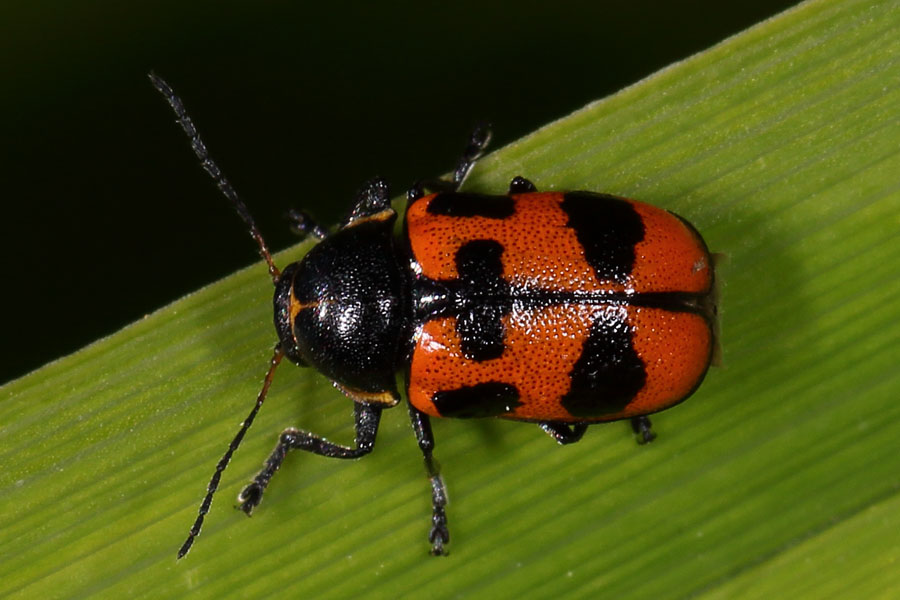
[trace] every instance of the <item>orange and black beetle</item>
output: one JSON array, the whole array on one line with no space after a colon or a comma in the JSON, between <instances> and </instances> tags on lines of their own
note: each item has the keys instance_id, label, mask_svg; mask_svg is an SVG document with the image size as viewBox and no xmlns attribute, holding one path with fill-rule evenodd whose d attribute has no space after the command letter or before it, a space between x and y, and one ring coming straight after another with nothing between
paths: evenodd
<instances>
[{"instance_id":1,"label":"orange and black beetle","mask_svg":"<svg viewBox=\"0 0 900 600\"><path fill-rule=\"evenodd\" d=\"M715 313L713 261L702 238L687 221L667 211L629 199L588 192L538 192L530 181L516 176L506 195L494 196L456 191L490 139L486 126L475 130L451 180L422 181L410 189L402 236L394 236L395 217L384 180L368 181L341 227L331 235L297 212L296 226L322 240L303 259L279 272L246 208L210 158L180 100L165 82L151 74L152 81L172 105L200 160L247 223L275 283L274 312L279 341L257 403L217 467L190 534L178 554L187 554L208 510L220 476L261 406L281 357L318 370L355 402L356 447L336 445L314 434L292 428L285 430L263 469L238 497L247 515L259 504L264 490L289 450L300 449L333 458L357 458L372 451L382 410L400 403L395 374L404 371L409 412L431 482L433 514L429 536L433 554L444 554L448 540L445 488L432 455L434 444L429 417L498 417L536 423L562 445L579 441L589 424L629 418L642 443L653 438L647 415L667 408L690 396L702 380L713 357Z\"/></svg>"}]
</instances>

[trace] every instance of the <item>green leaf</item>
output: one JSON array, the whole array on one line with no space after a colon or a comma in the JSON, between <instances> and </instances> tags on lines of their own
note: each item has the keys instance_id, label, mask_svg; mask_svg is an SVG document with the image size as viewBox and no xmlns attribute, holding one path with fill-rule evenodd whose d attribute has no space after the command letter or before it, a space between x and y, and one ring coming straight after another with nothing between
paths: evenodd
<instances>
[{"instance_id":1,"label":"green leaf","mask_svg":"<svg viewBox=\"0 0 900 600\"><path fill-rule=\"evenodd\" d=\"M695 223L712 249L729 256L721 269L723 363L688 402L655 418L658 441L638 448L624 423L592 428L581 443L560 449L534 426L498 420L435 422L436 449L450 493L451 556L428 557L429 489L404 409L387 412L375 451L363 460L345 462L292 453L251 520L232 509L234 496L257 470L283 427L297 425L345 443L352 439L351 405L325 379L308 370L282 367L259 418L227 471L203 532L187 559L174 561L214 466L255 399L275 337L271 325L271 285L261 265L235 273L78 352L0 388L0 596L31 598L76 597L315 597L593 597L620 598L895 597L900 587L898 529L900 522L900 371L897 367L900 328L900 5L890 0L810 1L614 95L603 99L483 159L466 186L501 193L512 176L523 173L544 190L589 189L639 198L675 211ZM603 77L602 57L582 57L586 76ZM298 258L308 245L277 256L281 265Z\"/></svg>"}]
</instances>

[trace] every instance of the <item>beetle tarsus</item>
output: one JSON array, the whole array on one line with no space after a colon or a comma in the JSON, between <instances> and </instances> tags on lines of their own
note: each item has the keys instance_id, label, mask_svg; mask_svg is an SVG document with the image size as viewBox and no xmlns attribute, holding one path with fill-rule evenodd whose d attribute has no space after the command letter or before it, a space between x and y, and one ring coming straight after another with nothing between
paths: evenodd
<instances>
[{"instance_id":1,"label":"beetle tarsus","mask_svg":"<svg viewBox=\"0 0 900 600\"><path fill-rule=\"evenodd\" d=\"M306 211L291 209L286 216L290 223L290 228L293 233L299 236L302 240L309 236L314 238L319 241L325 239L328 235L328 231L317 223Z\"/></svg>"},{"instance_id":2,"label":"beetle tarsus","mask_svg":"<svg viewBox=\"0 0 900 600\"><path fill-rule=\"evenodd\" d=\"M264 489L264 487L257 482L253 482L245 487L238 497L239 507L247 516L251 516L252 512L260 503Z\"/></svg>"},{"instance_id":3,"label":"beetle tarsus","mask_svg":"<svg viewBox=\"0 0 900 600\"><path fill-rule=\"evenodd\" d=\"M652 430L652 425L648 416L643 415L631 418L631 424L633 432L638 436L637 439L638 444L643 445L653 441L656 437L656 435Z\"/></svg>"},{"instance_id":4,"label":"beetle tarsus","mask_svg":"<svg viewBox=\"0 0 900 600\"><path fill-rule=\"evenodd\" d=\"M557 441L561 445L567 445L580 441L587 429L589 424L585 423L577 423L571 426L564 423L552 422L544 422L538 424L545 432Z\"/></svg>"},{"instance_id":5,"label":"beetle tarsus","mask_svg":"<svg viewBox=\"0 0 900 600\"><path fill-rule=\"evenodd\" d=\"M443 546L449 542L450 537L446 521L446 516L442 506L439 511L436 510L433 516L433 524L428 538L432 545L431 555L436 556L446 556L448 553Z\"/></svg>"},{"instance_id":6,"label":"beetle tarsus","mask_svg":"<svg viewBox=\"0 0 900 600\"><path fill-rule=\"evenodd\" d=\"M416 182L407 190L407 199L411 202L424 196L427 189L433 192L455 192L460 188L477 160L481 157L490 141L492 134L489 123L479 123L470 134L468 143L454 170L452 179L448 180L442 179L424 179Z\"/></svg>"}]
</instances>

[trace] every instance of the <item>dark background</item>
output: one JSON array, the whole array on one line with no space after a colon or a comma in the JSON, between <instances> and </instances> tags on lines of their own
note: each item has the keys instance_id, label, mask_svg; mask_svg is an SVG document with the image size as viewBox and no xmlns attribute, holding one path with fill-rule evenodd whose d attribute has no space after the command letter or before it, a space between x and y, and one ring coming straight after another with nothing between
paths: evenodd
<instances>
[{"instance_id":1,"label":"dark background","mask_svg":"<svg viewBox=\"0 0 900 600\"><path fill-rule=\"evenodd\" d=\"M358 2L311 5L296 1L244 2L212 1L133 3L105 0L76 7L54 2L18 3L0 10L0 177L3 207L0 231L3 261L1 382L12 379L104 336L177 298L256 260L255 247L235 215L196 163L169 110L145 78L150 68L167 78L183 98L217 161L248 203L270 245L278 250L294 242L282 216L289 207L308 208L326 226L341 217L359 183L378 173L390 179L397 194L417 178L449 171L473 122L487 118L495 124L494 149L795 4L792 0L681 0L515 2Z\"/></svg>"}]
</instances>

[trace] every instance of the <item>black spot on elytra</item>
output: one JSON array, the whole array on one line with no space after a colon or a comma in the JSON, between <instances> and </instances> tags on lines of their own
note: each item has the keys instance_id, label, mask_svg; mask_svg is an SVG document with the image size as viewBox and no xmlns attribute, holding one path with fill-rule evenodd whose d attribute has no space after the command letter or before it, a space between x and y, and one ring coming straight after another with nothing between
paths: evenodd
<instances>
[{"instance_id":1,"label":"black spot on elytra","mask_svg":"<svg viewBox=\"0 0 900 600\"><path fill-rule=\"evenodd\" d=\"M622 199L607 195L587 192L567 192L560 208L566 212L569 218L567 225L575 231L578 240L585 252L585 257L600 280L614 280L620 283L625 283L633 268L635 259L634 246L643 240L645 231L641 218L630 203Z\"/></svg>"},{"instance_id":2,"label":"black spot on elytra","mask_svg":"<svg viewBox=\"0 0 900 600\"><path fill-rule=\"evenodd\" d=\"M521 405L519 392L516 387L510 384L499 382L485 382L470 386L464 386L456 389L436 392L432 397L432 401L440 414L445 417L464 418L492 417L507 413Z\"/></svg>"},{"instance_id":3,"label":"black spot on elytra","mask_svg":"<svg viewBox=\"0 0 900 600\"><path fill-rule=\"evenodd\" d=\"M569 375L571 379L571 389L561 400L561 404L572 415L578 417L596 417L621 411L643 387L646 381L646 371L632 344L632 332L626 320L626 311L609 310L604 312L593 322L589 338L585 343L580 356Z\"/></svg>"},{"instance_id":4,"label":"black spot on elytra","mask_svg":"<svg viewBox=\"0 0 900 600\"><path fill-rule=\"evenodd\" d=\"M455 256L461 291L457 296L461 301L457 313L457 331L460 336L462 353L469 359L483 361L500 357L504 350L504 328L501 318L512 307L508 284L502 278L502 260L503 246L495 240L475 240L462 245Z\"/></svg>"},{"instance_id":5,"label":"black spot on elytra","mask_svg":"<svg viewBox=\"0 0 900 600\"><path fill-rule=\"evenodd\" d=\"M512 216L515 211L515 204L512 198L505 196L455 192L438 193L429 203L426 212L430 214L454 217L481 217L495 219L502 219Z\"/></svg>"}]
</instances>

